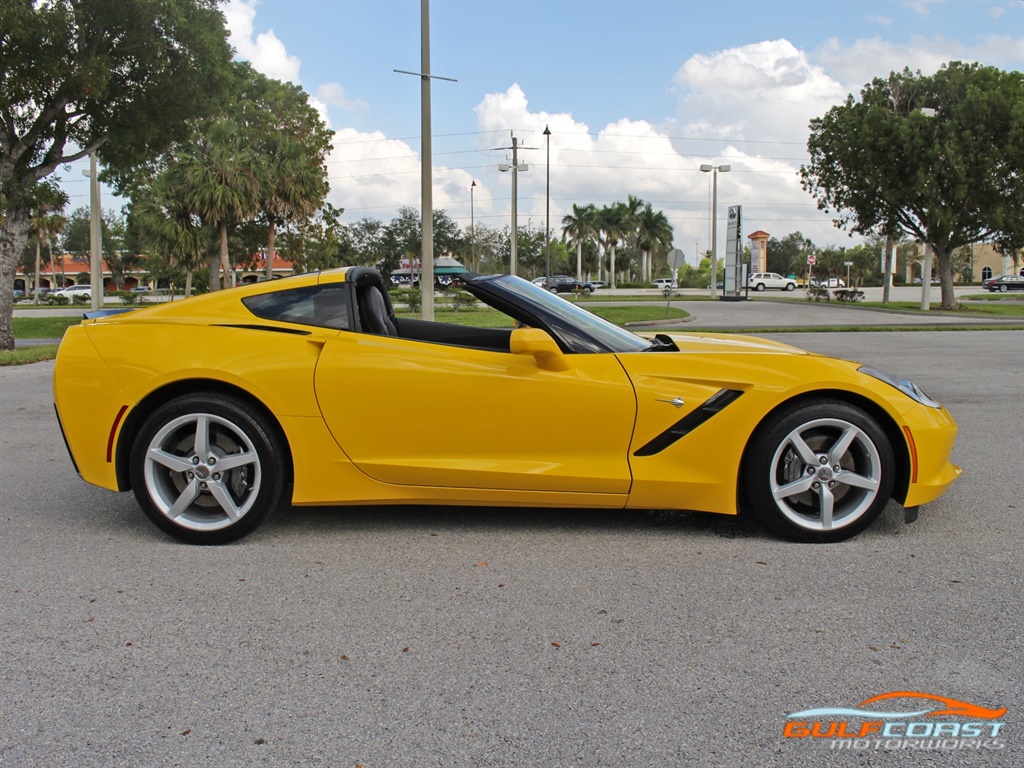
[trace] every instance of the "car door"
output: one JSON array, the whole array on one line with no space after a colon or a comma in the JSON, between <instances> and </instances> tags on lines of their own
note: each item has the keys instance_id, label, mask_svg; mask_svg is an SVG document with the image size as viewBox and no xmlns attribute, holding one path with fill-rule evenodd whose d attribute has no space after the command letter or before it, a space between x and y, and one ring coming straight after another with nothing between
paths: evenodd
<instances>
[{"instance_id":1,"label":"car door","mask_svg":"<svg viewBox=\"0 0 1024 768\"><path fill-rule=\"evenodd\" d=\"M628 377L613 354L564 354L565 370L546 369L534 356L470 348L391 337L344 333L324 344L316 370L315 387L322 414L337 443L363 472L377 480L392 484L440 487L623 494L631 487L628 450L635 417L636 399Z\"/></svg>"}]
</instances>

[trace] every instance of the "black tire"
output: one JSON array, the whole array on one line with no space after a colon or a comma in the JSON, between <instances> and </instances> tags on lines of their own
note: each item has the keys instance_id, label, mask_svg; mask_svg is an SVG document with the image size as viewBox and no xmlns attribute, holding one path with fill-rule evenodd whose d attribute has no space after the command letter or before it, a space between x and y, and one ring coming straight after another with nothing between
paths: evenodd
<instances>
[{"instance_id":1,"label":"black tire","mask_svg":"<svg viewBox=\"0 0 1024 768\"><path fill-rule=\"evenodd\" d=\"M549 290L551 293L556 294L559 292L557 287L551 287Z\"/></svg>"},{"instance_id":2,"label":"black tire","mask_svg":"<svg viewBox=\"0 0 1024 768\"><path fill-rule=\"evenodd\" d=\"M765 285L762 283L758 283L755 288L755 290L759 292L763 292L765 289Z\"/></svg>"},{"instance_id":3,"label":"black tire","mask_svg":"<svg viewBox=\"0 0 1024 768\"><path fill-rule=\"evenodd\" d=\"M796 287L794 283L787 283L785 290L788 292L794 291Z\"/></svg>"},{"instance_id":4,"label":"black tire","mask_svg":"<svg viewBox=\"0 0 1024 768\"><path fill-rule=\"evenodd\" d=\"M591 288L587 287L583 288L582 292L584 296L588 296L592 293Z\"/></svg>"},{"instance_id":5,"label":"black tire","mask_svg":"<svg viewBox=\"0 0 1024 768\"><path fill-rule=\"evenodd\" d=\"M891 496L894 479L895 458L888 438L874 419L859 408L843 402L816 400L787 406L769 417L754 434L746 452L741 472L741 498L763 524L789 540L802 542L823 543L842 541L862 532L879 516Z\"/></svg>"},{"instance_id":6,"label":"black tire","mask_svg":"<svg viewBox=\"0 0 1024 768\"><path fill-rule=\"evenodd\" d=\"M222 544L239 539L256 529L280 503L286 482L287 455L276 426L252 407L230 396L210 393L182 396L163 404L144 422L131 448L130 471L134 493L144 512L161 530L182 541L195 544Z\"/></svg>"},{"instance_id":7,"label":"black tire","mask_svg":"<svg viewBox=\"0 0 1024 768\"><path fill-rule=\"evenodd\" d=\"M1002 292L1007 292L1008 289L1007 285L1003 284L999 286L999 291Z\"/></svg>"}]
</instances>

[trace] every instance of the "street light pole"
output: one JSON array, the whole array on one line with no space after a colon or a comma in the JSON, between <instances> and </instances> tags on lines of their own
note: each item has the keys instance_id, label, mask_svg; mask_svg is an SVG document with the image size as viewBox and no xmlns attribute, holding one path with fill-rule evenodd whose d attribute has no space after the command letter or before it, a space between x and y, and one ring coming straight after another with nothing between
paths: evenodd
<instances>
[{"instance_id":1,"label":"street light pole","mask_svg":"<svg viewBox=\"0 0 1024 768\"><path fill-rule=\"evenodd\" d=\"M103 295L101 228L101 205L96 152L90 152L90 171L83 171L83 175L90 177L90 255L91 309L98 310L102 308ZM36 299L38 302L38 290Z\"/></svg>"},{"instance_id":2,"label":"street light pole","mask_svg":"<svg viewBox=\"0 0 1024 768\"><path fill-rule=\"evenodd\" d=\"M713 172L713 178L712 227L712 242L711 251L712 255L711 264L711 278L710 292L713 297L716 291L717 275L717 177L719 170L723 173L731 171L731 165L723 165L715 166L707 164L702 164L699 169L703 172Z\"/></svg>"},{"instance_id":3,"label":"street light pole","mask_svg":"<svg viewBox=\"0 0 1024 768\"><path fill-rule=\"evenodd\" d=\"M551 275L550 252L550 140L551 132L546 124L543 134L546 138L547 147L546 168L546 225L545 236L546 258L546 275Z\"/></svg>"},{"instance_id":4,"label":"street light pole","mask_svg":"<svg viewBox=\"0 0 1024 768\"><path fill-rule=\"evenodd\" d=\"M474 192L477 185L474 179L471 185L471 264L474 269L478 269L478 265L476 264L475 241L475 222L474 199Z\"/></svg>"}]
</instances>

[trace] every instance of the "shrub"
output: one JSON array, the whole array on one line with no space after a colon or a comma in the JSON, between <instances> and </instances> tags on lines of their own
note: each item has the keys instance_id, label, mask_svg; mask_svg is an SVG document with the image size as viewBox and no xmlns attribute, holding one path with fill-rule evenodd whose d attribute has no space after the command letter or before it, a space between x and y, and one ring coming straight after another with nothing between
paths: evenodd
<instances>
[{"instance_id":1,"label":"shrub","mask_svg":"<svg viewBox=\"0 0 1024 768\"><path fill-rule=\"evenodd\" d=\"M465 291L457 290L450 293L452 301L452 307L453 311L457 312L461 309L469 309L475 306L477 301L476 297Z\"/></svg>"},{"instance_id":2,"label":"shrub","mask_svg":"<svg viewBox=\"0 0 1024 768\"><path fill-rule=\"evenodd\" d=\"M852 289L838 289L833 292L835 297L838 302L847 302L852 303L863 300L866 297L863 291Z\"/></svg>"},{"instance_id":3,"label":"shrub","mask_svg":"<svg viewBox=\"0 0 1024 768\"><path fill-rule=\"evenodd\" d=\"M829 290L825 287L819 284L808 285L806 292L806 296L808 300L812 300L818 302L823 301L828 302L832 299Z\"/></svg>"},{"instance_id":4,"label":"shrub","mask_svg":"<svg viewBox=\"0 0 1024 768\"><path fill-rule=\"evenodd\" d=\"M405 304L411 313L415 313L420 311L422 304L422 295L420 289L399 289L390 292L393 304Z\"/></svg>"}]
</instances>

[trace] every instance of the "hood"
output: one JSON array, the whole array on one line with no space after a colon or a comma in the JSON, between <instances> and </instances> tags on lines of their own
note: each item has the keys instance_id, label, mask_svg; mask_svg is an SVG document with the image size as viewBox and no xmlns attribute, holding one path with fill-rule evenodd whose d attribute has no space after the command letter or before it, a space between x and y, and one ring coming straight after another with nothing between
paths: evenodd
<instances>
[{"instance_id":1,"label":"hood","mask_svg":"<svg viewBox=\"0 0 1024 768\"><path fill-rule=\"evenodd\" d=\"M731 334L723 334L641 333L646 339L657 336L670 338L683 353L746 354L773 354L810 356L815 354L787 344L750 336Z\"/></svg>"}]
</instances>

